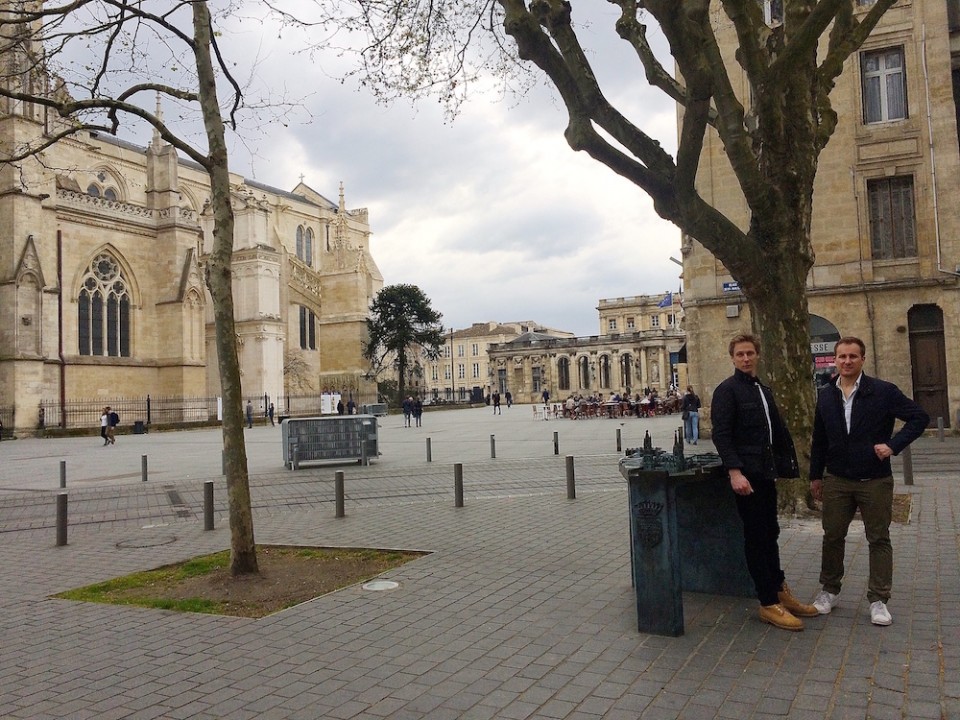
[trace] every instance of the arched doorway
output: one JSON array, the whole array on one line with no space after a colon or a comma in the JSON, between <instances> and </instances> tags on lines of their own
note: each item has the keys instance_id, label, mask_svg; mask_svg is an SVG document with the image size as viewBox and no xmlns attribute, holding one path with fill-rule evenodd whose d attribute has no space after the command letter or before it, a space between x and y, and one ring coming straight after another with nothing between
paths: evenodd
<instances>
[{"instance_id":1,"label":"arched doorway","mask_svg":"<svg viewBox=\"0 0 960 720\"><path fill-rule=\"evenodd\" d=\"M814 379L818 388L827 384L836 373L834 349L836 342L841 337L837 328L830 322L821 316L809 314L809 333L810 337Z\"/></svg>"}]
</instances>

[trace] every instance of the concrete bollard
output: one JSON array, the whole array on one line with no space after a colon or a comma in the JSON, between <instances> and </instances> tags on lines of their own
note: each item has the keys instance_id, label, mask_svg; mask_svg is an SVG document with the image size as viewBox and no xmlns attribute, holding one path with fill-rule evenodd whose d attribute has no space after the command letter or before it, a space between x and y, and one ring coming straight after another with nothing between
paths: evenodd
<instances>
[{"instance_id":1,"label":"concrete bollard","mask_svg":"<svg viewBox=\"0 0 960 720\"><path fill-rule=\"evenodd\" d=\"M559 455L559 433L555 431L553 434L553 439L554 455Z\"/></svg>"},{"instance_id":2,"label":"concrete bollard","mask_svg":"<svg viewBox=\"0 0 960 720\"><path fill-rule=\"evenodd\" d=\"M618 428L616 431L616 450L618 453L622 451L622 431Z\"/></svg>"},{"instance_id":3,"label":"concrete bollard","mask_svg":"<svg viewBox=\"0 0 960 720\"><path fill-rule=\"evenodd\" d=\"M56 503L56 546L63 546L67 545L67 505L68 493L58 493Z\"/></svg>"},{"instance_id":4,"label":"concrete bollard","mask_svg":"<svg viewBox=\"0 0 960 720\"><path fill-rule=\"evenodd\" d=\"M59 464L59 478L60 488L66 488L66 460L61 460Z\"/></svg>"},{"instance_id":5,"label":"concrete bollard","mask_svg":"<svg viewBox=\"0 0 960 720\"><path fill-rule=\"evenodd\" d=\"M464 507L463 490L463 467L462 463L456 463L454 466L454 481L455 485L454 489L455 493L455 507L460 508Z\"/></svg>"},{"instance_id":6,"label":"concrete bollard","mask_svg":"<svg viewBox=\"0 0 960 720\"><path fill-rule=\"evenodd\" d=\"M908 445L901 453L902 457L904 478L904 484L910 486L914 484L912 457L911 447Z\"/></svg>"},{"instance_id":7,"label":"concrete bollard","mask_svg":"<svg viewBox=\"0 0 960 720\"><path fill-rule=\"evenodd\" d=\"M495 435L491 434L490 437L490 453L491 459L496 459L496 450Z\"/></svg>"},{"instance_id":8,"label":"concrete bollard","mask_svg":"<svg viewBox=\"0 0 960 720\"><path fill-rule=\"evenodd\" d=\"M430 437L426 437L426 462L432 462L432 441Z\"/></svg>"},{"instance_id":9,"label":"concrete bollard","mask_svg":"<svg viewBox=\"0 0 960 720\"><path fill-rule=\"evenodd\" d=\"M945 441L944 423L944 419L942 416L937 418L937 426L938 438L941 443Z\"/></svg>"},{"instance_id":10,"label":"concrete bollard","mask_svg":"<svg viewBox=\"0 0 960 720\"><path fill-rule=\"evenodd\" d=\"M336 471L335 476L335 517L340 518L345 517L345 496L344 483L345 475L343 471Z\"/></svg>"},{"instance_id":11,"label":"concrete bollard","mask_svg":"<svg viewBox=\"0 0 960 720\"><path fill-rule=\"evenodd\" d=\"M141 455L141 473L143 483L148 481L148 455Z\"/></svg>"},{"instance_id":12,"label":"concrete bollard","mask_svg":"<svg viewBox=\"0 0 960 720\"><path fill-rule=\"evenodd\" d=\"M214 530L214 485L213 481L204 481L204 531L210 531Z\"/></svg>"},{"instance_id":13,"label":"concrete bollard","mask_svg":"<svg viewBox=\"0 0 960 720\"><path fill-rule=\"evenodd\" d=\"M567 499L576 499L575 477L574 462L574 456L566 456L566 473L567 495Z\"/></svg>"}]
</instances>

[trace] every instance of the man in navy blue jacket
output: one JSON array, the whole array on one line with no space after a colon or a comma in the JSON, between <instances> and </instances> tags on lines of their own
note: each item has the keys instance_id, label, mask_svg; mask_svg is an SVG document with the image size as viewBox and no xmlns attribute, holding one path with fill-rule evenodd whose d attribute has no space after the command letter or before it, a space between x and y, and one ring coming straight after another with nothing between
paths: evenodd
<instances>
[{"instance_id":1,"label":"man in navy blue jacket","mask_svg":"<svg viewBox=\"0 0 960 720\"><path fill-rule=\"evenodd\" d=\"M929 422L928 414L893 384L863 374L866 347L858 337L843 337L835 344L835 361L839 377L822 389L818 398L812 439L810 477L813 497L823 502L822 523L824 531L820 580L822 588L813 604L821 614L828 614L838 603L844 571L845 538L856 510L860 510L869 547L868 597L872 624L891 625L892 618L886 606L891 594L893 561L889 529L892 515L893 483L890 457L898 454L923 433ZM893 429L896 418L906 423L894 436Z\"/></svg>"}]
</instances>

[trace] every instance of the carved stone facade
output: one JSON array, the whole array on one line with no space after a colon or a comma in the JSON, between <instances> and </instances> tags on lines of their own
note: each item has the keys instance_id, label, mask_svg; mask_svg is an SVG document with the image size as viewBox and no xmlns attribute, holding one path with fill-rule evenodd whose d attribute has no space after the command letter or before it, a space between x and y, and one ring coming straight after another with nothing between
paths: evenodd
<instances>
[{"instance_id":1,"label":"carved stone facade","mask_svg":"<svg viewBox=\"0 0 960 720\"><path fill-rule=\"evenodd\" d=\"M538 332L529 332L489 347L490 386L503 392L508 388L518 402L539 402L545 388L556 401L574 394L635 394L647 387L656 388L662 396L672 383L686 383L684 356L685 335L681 326L682 315L679 295L663 294L599 300L598 310L602 335L585 337L557 337Z\"/></svg>"},{"instance_id":2,"label":"carved stone facade","mask_svg":"<svg viewBox=\"0 0 960 720\"><path fill-rule=\"evenodd\" d=\"M462 402L489 394L497 385L498 371L492 367L488 350L491 346L513 340L531 332L548 337L563 338L572 338L574 333L544 327L532 321L521 321L501 323L491 322L474 323L468 328L448 331L439 359L435 361L423 361L420 377L415 379L410 391L419 393L426 398L438 398Z\"/></svg>"},{"instance_id":3,"label":"carved stone facade","mask_svg":"<svg viewBox=\"0 0 960 720\"><path fill-rule=\"evenodd\" d=\"M960 4L935 0L904 0L890 9L861 49L849 59L831 97L840 122L819 161L811 234L817 260L807 280L811 321L811 375L821 380L831 372L833 341L840 335L859 335L867 346L865 371L896 383L948 427L956 423L960 402L960 208L956 200L960 179L960 148L957 125L960 109ZM726 344L734 333L750 329L749 309L727 270L695 240L684 239L684 305L690 375L708 410L713 389L732 371ZM709 131L701 160L698 191L743 228L748 220L744 203L716 132ZM745 76L736 70L737 35L720 10L716 13L717 35L741 101L748 104L750 92ZM867 12L870 3L856 3L855 14ZM764 354L777 353L777 348L764 348Z\"/></svg>"},{"instance_id":4,"label":"carved stone facade","mask_svg":"<svg viewBox=\"0 0 960 720\"><path fill-rule=\"evenodd\" d=\"M15 427L25 430L36 427L39 403L124 397L161 396L205 397L220 395L211 300L204 284L204 260L212 245L213 217L208 207L209 185L206 174L156 137L147 148L96 134L84 134L60 141L43 152L42 162L33 159L0 167L0 393L0 405L15 407ZM258 408L264 395L275 400L288 393L324 390L329 378L362 377L367 365L360 356L370 302L384 283L369 248L370 229L366 209L347 211L341 185L339 202L332 202L302 183L288 193L235 175L232 179L236 223L233 268L236 329L244 392ZM7 103L0 107L0 142L6 147L40 136L52 121L43 109ZM284 374L293 357L297 383Z\"/></svg>"},{"instance_id":5,"label":"carved stone facade","mask_svg":"<svg viewBox=\"0 0 960 720\"><path fill-rule=\"evenodd\" d=\"M518 402L538 402L545 388L550 394L551 399L558 400L577 394L635 394L647 387L655 388L662 396L674 381L682 382L684 376L680 357L684 341L682 329L669 330L649 330L630 333L560 339L528 334L509 342L489 347L490 362L497 384L509 388Z\"/></svg>"}]
</instances>

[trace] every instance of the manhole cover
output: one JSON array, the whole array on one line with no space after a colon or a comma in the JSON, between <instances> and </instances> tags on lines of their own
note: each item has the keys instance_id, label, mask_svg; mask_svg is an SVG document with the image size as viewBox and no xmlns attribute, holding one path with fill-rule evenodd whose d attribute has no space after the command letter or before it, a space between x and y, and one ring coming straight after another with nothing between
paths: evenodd
<instances>
[{"instance_id":1,"label":"manhole cover","mask_svg":"<svg viewBox=\"0 0 960 720\"><path fill-rule=\"evenodd\" d=\"M361 585L362 589L372 591L383 591L396 589L400 586L398 582L387 580L374 580Z\"/></svg>"},{"instance_id":2,"label":"manhole cover","mask_svg":"<svg viewBox=\"0 0 960 720\"><path fill-rule=\"evenodd\" d=\"M176 536L170 535L161 535L154 537L147 537L124 540L116 543L117 549L129 549L159 546L170 544L177 540Z\"/></svg>"}]
</instances>

